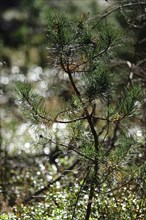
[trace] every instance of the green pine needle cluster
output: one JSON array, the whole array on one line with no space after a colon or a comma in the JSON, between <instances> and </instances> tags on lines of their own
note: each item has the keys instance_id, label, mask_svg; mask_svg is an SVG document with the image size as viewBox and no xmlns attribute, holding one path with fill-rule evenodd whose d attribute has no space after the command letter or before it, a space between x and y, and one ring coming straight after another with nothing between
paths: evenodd
<instances>
[{"instance_id":1,"label":"green pine needle cluster","mask_svg":"<svg viewBox=\"0 0 146 220\"><path fill-rule=\"evenodd\" d=\"M125 135L121 135L123 136L119 137L118 144L116 148L112 151L111 150L110 159L111 159L115 162L113 163L118 163L123 161L124 159L126 164L128 154L129 154L131 148L134 144L134 140L132 138Z\"/></svg>"},{"instance_id":2,"label":"green pine needle cluster","mask_svg":"<svg viewBox=\"0 0 146 220\"><path fill-rule=\"evenodd\" d=\"M49 15L49 24L47 30L47 34L49 41L50 45L54 50L54 52L60 52L64 50L66 46L69 46L75 38L75 32L73 24L71 24L70 20L62 13L58 15L57 15L53 13Z\"/></svg>"},{"instance_id":3,"label":"green pine needle cluster","mask_svg":"<svg viewBox=\"0 0 146 220\"><path fill-rule=\"evenodd\" d=\"M122 99L120 102L119 106L118 106L120 114L122 114L124 116L132 116L135 112L137 105L136 106L136 101L140 100L142 96L142 91L140 87L138 86L132 86L131 88L127 89L126 88L123 94Z\"/></svg>"},{"instance_id":4,"label":"green pine needle cluster","mask_svg":"<svg viewBox=\"0 0 146 220\"><path fill-rule=\"evenodd\" d=\"M27 119L31 120L32 123L36 124L51 120L48 117L48 113L46 110L45 106L45 102L44 98L39 95L38 93L33 91L32 86L30 83L26 82L22 82L18 81L17 83L16 81L16 90L15 88L18 98L18 99L20 103L23 113Z\"/></svg>"},{"instance_id":5,"label":"green pine needle cluster","mask_svg":"<svg viewBox=\"0 0 146 220\"><path fill-rule=\"evenodd\" d=\"M106 68L99 66L92 72L90 72L86 74L84 78L85 90L85 94L89 99L91 101L98 97L105 99L108 95L111 88L111 75Z\"/></svg>"}]
</instances>

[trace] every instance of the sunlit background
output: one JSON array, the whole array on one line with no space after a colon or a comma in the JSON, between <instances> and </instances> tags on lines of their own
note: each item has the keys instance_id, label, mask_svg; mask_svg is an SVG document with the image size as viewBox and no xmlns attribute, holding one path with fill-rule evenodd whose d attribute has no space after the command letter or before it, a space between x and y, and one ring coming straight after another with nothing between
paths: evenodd
<instances>
[{"instance_id":1,"label":"sunlit background","mask_svg":"<svg viewBox=\"0 0 146 220\"><path fill-rule=\"evenodd\" d=\"M0 208L4 211L9 209L9 206L12 206L24 198L26 194L28 195L44 186L51 180L58 168L56 164L57 160L48 162L48 157L54 146L47 143L36 144L36 140L41 141L40 136L45 137L46 134L56 134L64 140L69 135L65 125L58 126L57 124L49 125L47 129L42 126L36 127L31 125L22 114L19 108L19 104L15 98L15 81L27 81L31 82L35 90L47 100L48 111L54 111L54 116L61 108L59 99L61 98L66 102L70 94L70 87L68 80L64 74L60 74L58 70L52 65L52 61L48 49L47 26L49 25L47 16L52 10L56 12L62 11L70 16L80 16L83 14L87 14L94 18L99 17L101 12L105 12L118 1L92 0L4 0L0 0L0 90L0 106L1 128L0 165L1 181L0 196L0 200L4 200L5 203L0 204ZM119 51L119 57L134 61L131 55L134 50L132 46L136 36L132 33L128 36L127 28L125 20L115 13L109 18L111 22L117 29L121 25L127 35L124 39L128 39L128 44L124 47L129 49L127 53L125 49ZM138 141L144 142L144 133L146 118L146 114L143 109L143 115L139 116L137 123L131 121L131 125L129 125L129 135L134 135ZM63 158L59 162L60 170L63 163L63 166L70 157L64 153ZM143 77L137 77L139 81L143 87L146 85L146 79ZM127 66L119 74L124 79L127 73ZM119 84L120 89L123 85L123 80ZM144 157L139 151L139 158ZM34 189L30 191L30 185Z\"/></svg>"}]
</instances>

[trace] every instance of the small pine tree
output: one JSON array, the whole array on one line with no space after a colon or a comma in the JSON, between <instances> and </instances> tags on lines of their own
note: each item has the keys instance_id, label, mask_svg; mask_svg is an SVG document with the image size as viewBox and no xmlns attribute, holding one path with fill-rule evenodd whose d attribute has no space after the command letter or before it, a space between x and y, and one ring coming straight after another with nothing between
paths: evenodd
<instances>
[{"instance_id":1,"label":"small pine tree","mask_svg":"<svg viewBox=\"0 0 146 220\"><path fill-rule=\"evenodd\" d=\"M140 87L133 84L127 84L123 90L117 93L117 86L115 82L116 73L110 72L110 67L111 61L115 55L115 48L121 43L120 36L112 26L99 24L95 25L96 21L89 19L87 15L82 15L77 19L71 19L62 13L58 15L52 13L49 17L49 24L47 29L47 33L49 46L49 58L56 68L61 69L60 74L66 74L73 92L63 110L55 114L47 111L44 98L34 92L31 83L17 82L16 86L18 95L23 111L28 118L34 125L44 124L46 127L59 124L65 124L66 134L63 139L57 134L50 134L40 138L42 142L54 143L61 148L61 152L65 152L72 155L74 161L78 157L77 163L80 168L76 177L75 181L81 185L74 207L72 210L72 219L78 218L77 208L79 201L82 197L81 194L86 190L88 195L88 199L82 214L83 219L87 220L95 218L112 219L111 216L116 213L115 208L106 207L106 203L107 197L104 195L111 195L115 201L122 200L122 194L119 193L120 189L128 185L134 187L138 186L137 182L139 174L143 172L143 167L140 163L138 157L140 145L132 134L129 133L128 121L133 119L136 113L137 106L137 102L141 100L142 94ZM102 198L102 204L97 204L99 198ZM79 173L81 177L78 181ZM117 201L115 206L118 207ZM104 211L107 217L105 218Z\"/></svg>"}]
</instances>

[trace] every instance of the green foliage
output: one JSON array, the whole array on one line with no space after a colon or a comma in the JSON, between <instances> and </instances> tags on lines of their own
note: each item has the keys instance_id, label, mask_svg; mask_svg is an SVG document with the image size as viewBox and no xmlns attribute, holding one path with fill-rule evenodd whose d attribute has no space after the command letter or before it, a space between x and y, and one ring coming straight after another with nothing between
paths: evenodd
<instances>
[{"instance_id":1,"label":"green foliage","mask_svg":"<svg viewBox=\"0 0 146 220\"><path fill-rule=\"evenodd\" d=\"M86 73L90 73L91 77L94 77L96 71L102 72L103 77L101 82L106 84L108 88L107 82L109 79L105 73L107 71L105 67L109 61L109 57L112 56L112 49L117 46L117 42L119 38L119 36L111 26L106 25L103 27L98 26L94 28L94 23L90 22L87 15L82 15L77 19L72 20L63 13L60 15L51 14L49 17L49 25L47 31L50 46L49 51L51 55L50 58L54 53L55 57L55 63L60 66L66 72L73 72L82 74ZM101 92L105 92L102 84L102 88Z\"/></svg>"},{"instance_id":2,"label":"green foliage","mask_svg":"<svg viewBox=\"0 0 146 220\"><path fill-rule=\"evenodd\" d=\"M89 145L86 144L82 146L82 151L84 155L90 157L88 158L94 159L94 158L96 154L94 147L94 146L87 144Z\"/></svg>"},{"instance_id":3,"label":"green foliage","mask_svg":"<svg viewBox=\"0 0 146 220\"><path fill-rule=\"evenodd\" d=\"M20 81L16 83L16 92L18 96L18 98L22 107L23 112L25 116L26 117L32 121L32 123L36 124L45 122L44 123L49 121L48 113L46 110L45 106L45 102L44 98L39 95L38 93L33 91L32 86L31 84L27 82L22 82Z\"/></svg>"},{"instance_id":4,"label":"green foliage","mask_svg":"<svg viewBox=\"0 0 146 220\"><path fill-rule=\"evenodd\" d=\"M111 76L108 70L102 66L98 65L95 70L90 72L86 73L84 79L85 89L85 93L89 100L93 100L99 97L103 98L103 99L107 97L109 94L111 87Z\"/></svg>"},{"instance_id":5,"label":"green foliage","mask_svg":"<svg viewBox=\"0 0 146 220\"><path fill-rule=\"evenodd\" d=\"M136 106L137 108L136 103L136 101L140 100L142 97L142 91L140 87L138 86L132 86L131 88L127 89L126 88L123 94L123 96L119 105L119 110L118 110L120 114L122 114L124 116L132 116L135 112Z\"/></svg>"},{"instance_id":6,"label":"green foliage","mask_svg":"<svg viewBox=\"0 0 146 220\"><path fill-rule=\"evenodd\" d=\"M119 136L118 143L117 142L118 146L114 149L115 150L111 152L111 156L114 163L117 164L122 161L124 161L126 165L126 161L127 163L130 162L126 160L127 155L129 154L130 150L134 145L134 141L132 137L129 137L124 135L120 137Z\"/></svg>"},{"instance_id":7,"label":"green foliage","mask_svg":"<svg viewBox=\"0 0 146 220\"><path fill-rule=\"evenodd\" d=\"M60 187L60 182L51 188L51 191L47 197L45 204L50 204L53 200L53 205L48 213L44 211L43 215L47 214L47 218L73 219L73 217L84 219L86 215L92 219L116 219L117 217L124 218L134 217L135 212L133 211L128 214L129 205L133 209L130 198L126 204L123 198L122 192L124 184L132 184L133 178L136 184L134 176L137 171L137 166L132 166L132 161L135 161L138 157L132 155L137 145L132 136L125 135L128 129L124 133L120 127L122 119L127 116L131 116L135 111L136 103L142 96L140 87L132 86L127 89L123 88L121 102L114 108L115 105L113 83L113 75L109 69L110 59L113 58L114 48L117 43L117 34L108 25L104 27L90 23L86 16L82 16L78 19L74 20L69 19L64 13L58 14L49 14L48 38L50 46L49 52L53 58L54 64L61 68L67 76L71 85L73 92L64 110L59 112L53 120L45 109L45 100L37 93L33 92L31 83L27 83L17 82L16 87L20 100L25 112L29 115L32 122L37 124L41 122L48 125L48 121L72 125L59 127L55 127L55 132L50 135L50 139L42 137L41 144L53 143L59 149L75 159L77 156L80 160L78 167L77 175L66 181L76 181L77 190L75 187L62 188L64 181ZM98 99L105 100L104 105L105 113L101 113L101 117L95 117L99 113L96 104ZM62 168L60 159L55 156L54 163L58 170ZM37 204L34 208L37 220L42 214ZM68 129L68 133L64 139L63 135L57 136L57 132L61 132L63 128ZM97 124L97 128L94 122L95 118L99 120L101 125ZM109 194L110 190L112 194L111 199ZM90 208L90 202L92 205L92 212ZM30 212L29 208L24 213ZM59 163L56 166L56 158ZM88 188L87 192L83 190ZM121 194L118 194L118 188Z\"/></svg>"},{"instance_id":8,"label":"green foliage","mask_svg":"<svg viewBox=\"0 0 146 220\"><path fill-rule=\"evenodd\" d=\"M80 192L81 199L78 203L76 207L76 218L81 219L79 220L84 220L85 206L87 202L88 194L88 190L81 188L80 184L74 184L70 187L62 188L58 181L57 187L52 186L50 190L45 197L44 201L34 203L28 206L21 205L14 208L14 214L1 214L0 216L2 220L10 219L14 219L14 220L19 218L24 219L31 219L31 218L39 220L52 220L61 219L63 220L68 219L72 219L74 207L75 207L77 197ZM95 197L93 205L93 211L90 218L92 220L98 220L102 219L109 220L116 220L118 215L118 219L129 220L133 219L135 220L138 218L144 219L145 209L145 203L143 199L140 199L136 192L132 193L130 186L126 186L122 189L119 189L119 192L117 193L113 191L109 193L104 193L111 190L110 189L107 184L103 184L101 189L101 193L95 193Z\"/></svg>"},{"instance_id":9,"label":"green foliage","mask_svg":"<svg viewBox=\"0 0 146 220\"><path fill-rule=\"evenodd\" d=\"M47 29L47 34L49 41L49 45L50 43L52 47L54 50L58 50L55 52L60 52L61 54L61 50L63 52L67 46L69 46L74 40L75 36L75 32L73 23L71 23L67 17L62 13L58 15L56 14L52 14L52 12L49 16L49 25Z\"/></svg>"},{"instance_id":10,"label":"green foliage","mask_svg":"<svg viewBox=\"0 0 146 220\"><path fill-rule=\"evenodd\" d=\"M113 220L120 219L126 220L131 219L143 219L145 209L143 188L144 184L144 175L145 171L144 166L145 153L143 152L144 144L144 138L142 138L141 126L135 128L140 132L139 136L129 132L134 123L134 119L128 121L128 116L134 116L137 105L137 101L141 102L142 93L140 87L136 86L131 86L136 78L128 77L130 71L126 69L126 75L122 90L117 92L112 88L116 87L114 79L115 74L119 81L123 79L118 73L112 74L112 62L116 55L115 47L119 46L121 41L117 41L118 35L106 19L104 25L96 20L90 19L87 14L83 14L77 19L71 19L63 13L53 13L49 15L47 35L48 33L49 55L53 60L54 66L60 70L55 79L60 77L67 84L69 91L68 101L62 104L59 110L55 110L52 115L46 110L46 103L50 97L43 97L36 92L35 85L27 82L16 82L16 89L18 99L17 104L21 106L22 112L25 116L32 124L39 125L43 123L42 129L38 130L38 139L33 142L36 148L34 154L26 155L25 161L20 158L18 151L16 162L9 162L7 168L12 164L20 172L10 172L9 178L12 179L12 184L18 184L15 188L15 197L17 192L23 191L16 199L17 204L13 209L14 215L5 214L5 209L0 218L27 219L73 219L90 220L101 219L109 219ZM6 177L1 190L5 193L5 189ZM7 154L7 144L4 152L2 148L2 156ZM23 198L29 196L25 201L26 205L22 205ZM39 15L38 6L33 12ZM27 142L24 147L30 148L30 144ZM50 73L48 70L47 80L50 80ZM2 209L6 207L6 203L2 204ZM33 1L29 4L33 7ZM126 60L126 64L132 65ZM7 173L5 168L3 174ZM127 116L127 121L123 120ZM18 136L22 135L22 130ZM5 159L2 164L6 164ZM4 194L6 199L8 194ZM107 17L104 13L103 18Z\"/></svg>"},{"instance_id":11,"label":"green foliage","mask_svg":"<svg viewBox=\"0 0 146 220\"><path fill-rule=\"evenodd\" d=\"M2 214L1 216L0 214L0 218L3 220L7 220L8 219L8 215L6 214Z\"/></svg>"}]
</instances>

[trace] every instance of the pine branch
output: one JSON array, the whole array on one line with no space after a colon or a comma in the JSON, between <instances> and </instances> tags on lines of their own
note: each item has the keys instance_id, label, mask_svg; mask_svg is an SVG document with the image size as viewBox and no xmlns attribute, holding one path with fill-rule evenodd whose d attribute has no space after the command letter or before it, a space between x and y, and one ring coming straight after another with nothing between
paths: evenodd
<instances>
[{"instance_id":1,"label":"pine branch","mask_svg":"<svg viewBox=\"0 0 146 220\"><path fill-rule=\"evenodd\" d=\"M27 82L17 82L16 85L16 91L18 98L19 101L22 108L22 110L25 116L29 119L34 123L36 124L40 122L43 123L50 123L52 120L50 116L48 118L48 113L46 110L45 106L45 102L44 98L39 95L38 93L33 91L32 88L31 84Z\"/></svg>"},{"instance_id":2,"label":"pine branch","mask_svg":"<svg viewBox=\"0 0 146 220\"><path fill-rule=\"evenodd\" d=\"M75 150L74 145L73 147L70 143L67 145L61 143L57 143L54 141L53 141L50 139L49 141L54 144L56 145L57 144L60 146L65 147L67 149L71 150L79 155L84 158L92 162L93 163L95 163L95 160L88 156L82 153L76 149Z\"/></svg>"},{"instance_id":3,"label":"pine branch","mask_svg":"<svg viewBox=\"0 0 146 220\"><path fill-rule=\"evenodd\" d=\"M119 11L117 10L122 10L122 9L131 7L136 6L134 7L141 6L146 6L146 4L143 0L143 2L135 2L137 3L133 2L135 3L130 2L132 3L127 3L117 6L113 7L113 6L109 8L107 9L106 10L104 14L102 11L101 15L95 16L91 18L90 19L90 20L94 20L99 18L98 22L91 28L94 29L99 25L99 23L107 17L114 12ZM111 8L111 10L109 9Z\"/></svg>"},{"instance_id":4,"label":"pine branch","mask_svg":"<svg viewBox=\"0 0 146 220\"><path fill-rule=\"evenodd\" d=\"M142 97L142 91L140 87L138 86L132 86L132 87L128 89L124 89L126 90L124 91L122 99L118 106L118 110L117 110L122 117L123 119L126 116L132 116L135 112L136 108L137 110L136 101L137 101L141 99Z\"/></svg>"}]
</instances>

